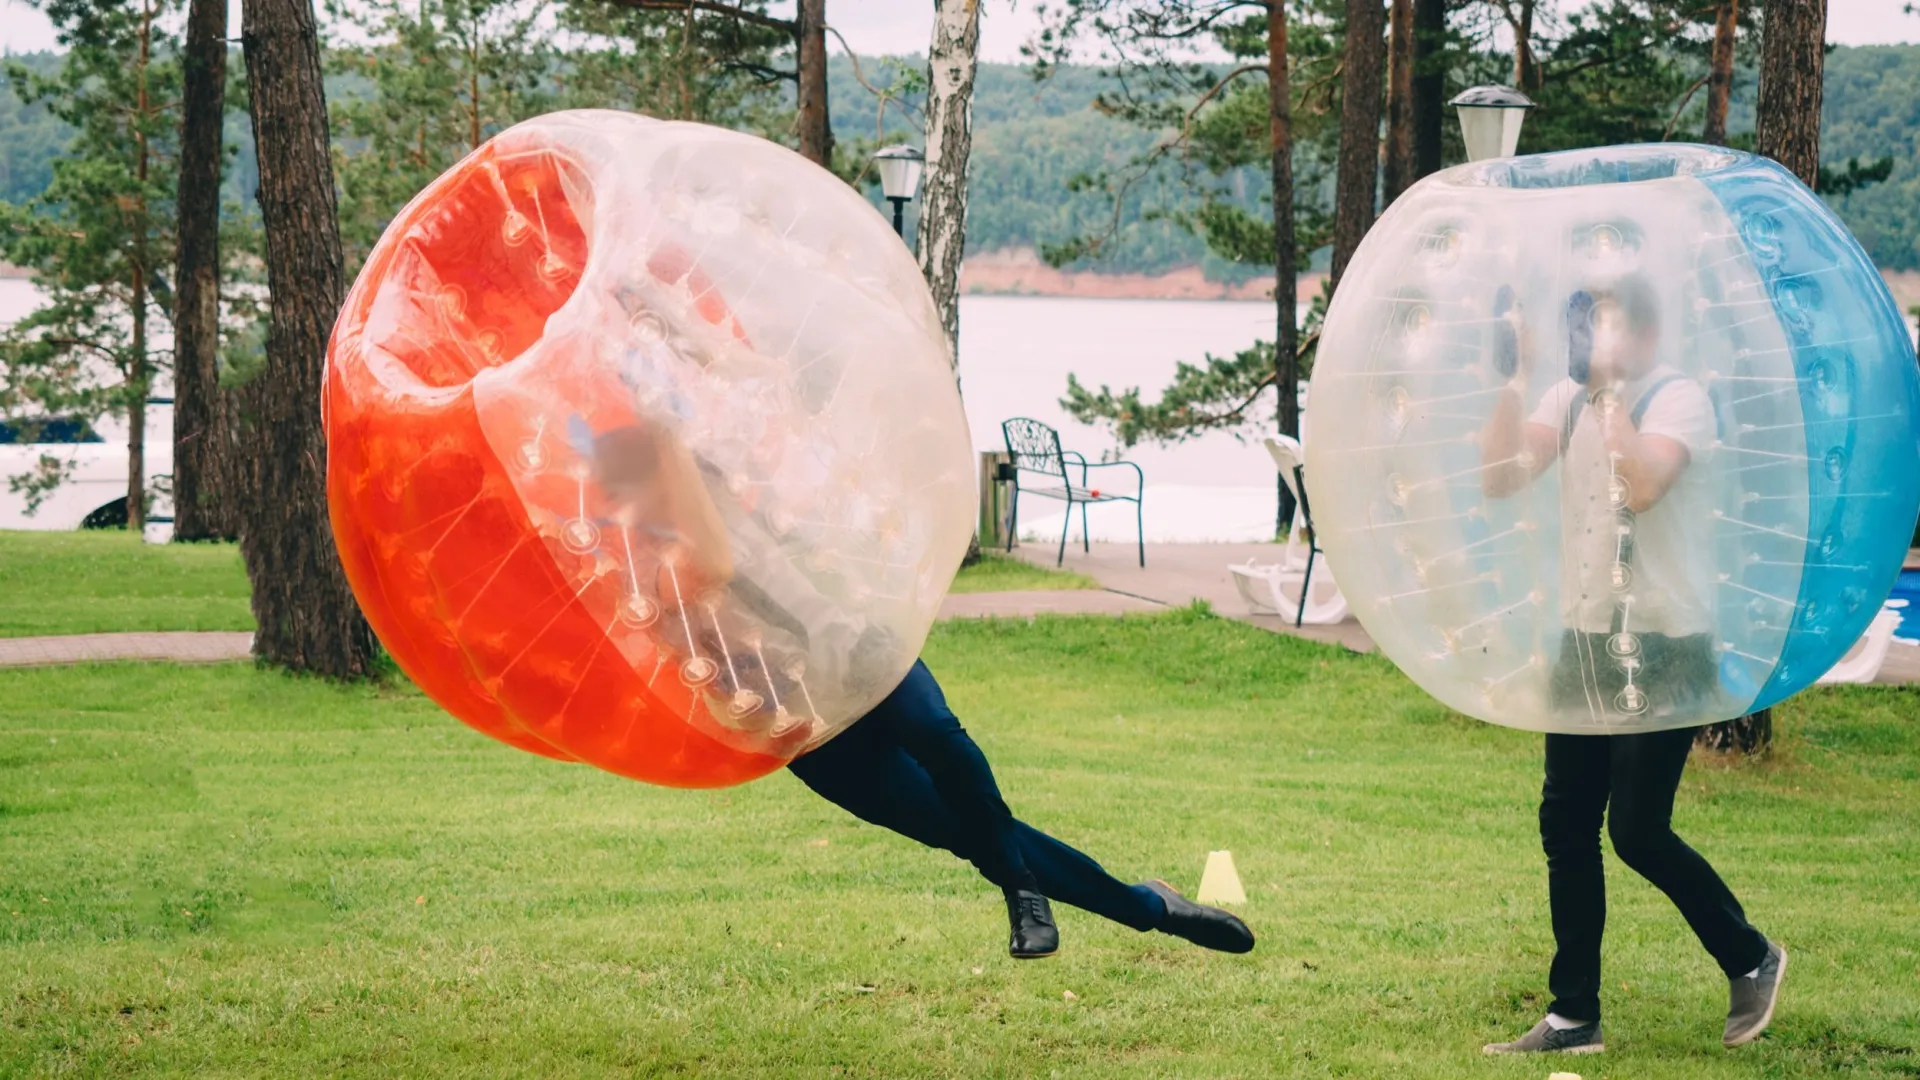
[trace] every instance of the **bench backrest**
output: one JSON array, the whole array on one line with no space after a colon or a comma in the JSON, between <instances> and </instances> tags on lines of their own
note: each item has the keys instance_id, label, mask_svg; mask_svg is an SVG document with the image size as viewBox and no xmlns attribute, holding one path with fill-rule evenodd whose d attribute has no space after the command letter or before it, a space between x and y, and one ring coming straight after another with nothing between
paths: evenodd
<instances>
[{"instance_id":1,"label":"bench backrest","mask_svg":"<svg viewBox=\"0 0 1920 1080\"><path fill-rule=\"evenodd\" d=\"M1039 421L1028 418L1013 418L1002 423L1003 431L1008 453L1015 468L1066 478L1065 463L1057 430Z\"/></svg>"}]
</instances>

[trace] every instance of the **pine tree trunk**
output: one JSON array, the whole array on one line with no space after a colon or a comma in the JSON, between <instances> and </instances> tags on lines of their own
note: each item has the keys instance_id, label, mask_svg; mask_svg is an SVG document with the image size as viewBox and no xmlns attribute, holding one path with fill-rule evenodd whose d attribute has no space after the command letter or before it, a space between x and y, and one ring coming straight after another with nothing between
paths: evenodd
<instances>
[{"instance_id":1,"label":"pine tree trunk","mask_svg":"<svg viewBox=\"0 0 1920 1080\"><path fill-rule=\"evenodd\" d=\"M143 126L148 122L150 105L148 79L152 54L152 6L143 2L139 46L134 123L138 131L135 176L139 186L134 213L138 228L132 260L131 361L126 382L128 402L129 434L128 483L126 499L127 529L136 535L143 533L146 519L145 461L146 411L152 381L148 348L149 253L148 236L150 224L145 188L150 176L150 146Z\"/></svg>"},{"instance_id":2,"label":"pine tree trunk","mask_svg":"<svg viewBox=\"0 0 1920 1080\"><path fill-rule=\"evenodd\" d=\"M1779 161L1811 188L1817 180L1824 50L1825 0L1765 0L1757 139L1758 152ZM1735 750L1747 755L1762 755L1770 751L1773 736L1770 709L1703 728L1696 741L1722 751ZM1715 63L1719 63L1719 27L1716 28ZM1732 14L1722 8L1723 25L1731 24ZM1730 27L1727 48L1731 60Z\"/></svg>"},{"instance_id":3,"label":"pine tree trunk","mask_svg":"<svg viewBox=\"0 0 1920 1080\"><path fill-rule=\"evenodd\" d=\"M1414 180L1440 170L1442 161L1445 90L1446 0L1414 0L1411 106L1411 133Z\"/></svg>"},{"instance_id":4,"label":"pine tree trunk","mask_svg":"<svg viewBox=\"0 0 1920 1080\"><path fill-rule=\"evenodd\" d=\"M1388 205L1414 182L1412 97L1413 91L1413 41L1414 33L1413 0L1391 0L1388 37L1387 122L1383 149L1384 155L1382 207Z\"/></svg>"},{"instance_id":5,"label":"pine tree trunk","mask_svg":"<svg viewBox=\"0 0 1920 1080\"><path fill-rule=\"evenodd\" d=\"M127 529L137 535L145 531L145 465L144 452L147 400L150 395L150 378L147 354L147 320L146 309L148 292L144 265L136 262L133 268L132 363L126 385L128 416L128 463L126 505Z\"/></svg>"},{"instance_id":6,"label":"pine tree trunk","mask_svg":"<svg viewBox=\"0 0 1920 1080\"><path fill-rule=\"evenodd\" d=\"M241 539L257 625L253 654L259 659L285 667L342 679L371 673L376 645L341 569L327 518L324 439L320 411L320 390L326 344L343 296L343 271L317 35L311 0L244 0L243 36L259 170L259 194L271 304L265 368L247 387L252 482L246 496Z\"/></svg>"},{"instance_id":7,"label":"pine tree trunk","mask_svg":"<svg viewBox=\"0 0 1920 1080\"><path fill-rule=\"evenodd\" d=\"M1510 9L1514 20L1510 23L1515 39L1513 86L1527 93L1539 89L1540 82L1538 65L1533 53L1532 33L1537 0L1519 0L1518 10Z\"/></svg>"},{"instance_id":8,"label":"pine tree trunk","mask_svg":"<svg viewBox=\"0 0 1920 1080\"><path fill-rule=\"evenodd\" d=\"M1275 277L1274 298L1276 306L1275 379L1278 400L1276 420L1279 434L1297 438L1299 427L1296 305L1297 301L1297 262L1294 221L1294 182L1291 161L1291 110L1288 54L1288 31L1285 0L1268 0L1268 78ZM1277 509L1276 536L1290 528L1294 512L1293 495L1276 473Z\"/></svg>"},{"instance_id":9,"label":"pine tree trunk","mask_svg":"<svg viewBox=\"0 0 1920 1080\"><path fill-rule=\"evenodd\" d=\"M1763 11L1762 53L1757 120L1757 146L1758 152L1779 162L1811 188L1816 184L1821 113L1826 0L1765 0Z\"/></svg>"},{"instance_id":10,"label":"pine tree trunk","mask_svg":"<svg viewBox=\"0 0 1920 1080\"><path fill-rule=\"evenodd\" d=\"M960 271L965 252L968 166L971 150L973 93L977 70L980 21L979 0L934 0L935 16L929 54L929 89L926 110L925 160L918 231L918 259L949 342L950 356L958 380ZM962 565L979 562L979 536L974 535Z\"/></svg>"},{"instance_id":11,"label":"pine tree trunk","mask_svg":"<svg viewBox=\"0 0 1920 1080\"><path fill-rule=\"evenodd\" d=\"M1772 750L1773 730L1770 707L1738 719L1710 725L1701 729L1696 737L1696 744L1723 753L1737 752L1747 756L1764 756Z\"/></svg>"},{"instance_id":12,"label":"pine tree trunk","mask_svg":"<svg viewBox=\"0 0 1920 1080\"><path fill-rule=\"evenodd\" d=\"M193 0L189 11L183 75L183 114L178 195L178 265L176 277L175 318L173 468L174 538L187 541L230 540L235 534L220 464L224 437L218 422L222 413L218 380L219 302L219 207L227 46L227 0Z\"/></svg>"},{"instance_id":13,"label":"pine tree trunk","mask_svg":"<svg viewBox=\"0 0 1920 1080\"><path fill-rule=\"evenodd\" d=\"M832 148L828 95L825 6L826 0L798 0L796 27L797 45L797 104L798 150L801 155L825 167L831 168Z\"/></svg>"},{"instance_id":14,"label":"pine tree trunk","mask_svg":"<svg viewBox=\"0 0 1920 1080\"><path fill-rule=\"evenodd\" d=\"M1336 181L1336 198L1331 275L1336 291L1341 275L1374 218L1381 113L1382 37L1383 11L1379 0L1349 0L1342 66L1341 126Z\"/></svg>"},{"instance_id":15,"label":"pine tree trunk","mask_svg":"<svg viewBox=\"0 0 1920 1080\"><path fill-rule=\"evenodd\" d=\"M1713 145L1726 145L1726 124L1733 70L1735 38L1737 26L1738 0L1721 0L1717 10L1715 34L1711 55L1706 112L1702 142Z\"/></svg>"}]
</instances>

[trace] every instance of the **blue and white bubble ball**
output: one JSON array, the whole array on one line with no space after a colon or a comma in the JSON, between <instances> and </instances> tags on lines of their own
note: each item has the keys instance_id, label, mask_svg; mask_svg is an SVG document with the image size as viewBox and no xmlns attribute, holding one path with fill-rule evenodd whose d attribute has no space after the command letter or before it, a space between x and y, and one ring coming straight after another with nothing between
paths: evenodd
<instances>
[{"instance_id":1,"label":"blue and white bubble ball","mask_svg":"<svg viewBox=\"0 0 1920 1080\"><path fill-rule=\"evenodd\" d=\"M1350 605L1384 653L1446 705L1486 721L1535 730L1604 734L1677 728L1724 720L1779 701L1812 683L1847 652L1872 619L1898 573L1920 509L1920 377L1906 324L1874 265L1829 209L1791 175L1767 160L1711 147L1661 145L1574 151L1469 164L1433 175L1401 196L1375 226L1348 267L1328 316L1310 388L1307 475L1320 539Z\"/></svg>"}]
</instances>

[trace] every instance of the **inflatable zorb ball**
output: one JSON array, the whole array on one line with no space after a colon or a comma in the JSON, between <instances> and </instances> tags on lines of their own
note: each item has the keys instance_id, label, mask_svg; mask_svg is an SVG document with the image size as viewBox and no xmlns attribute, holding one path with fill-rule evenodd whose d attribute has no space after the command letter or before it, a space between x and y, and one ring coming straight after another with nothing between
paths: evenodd
<instances>
[{"instance_id":1,"label":"inflatable zorb ball","mask_svg":"<svg viewBox=\"0 0 1920 1080\"><path fill-rule=\"evenodd\" d=\"M1920 396L1913 345L1895 303L1866 255L1822 202L1776 164L1715 148L1665 145L1568 152L1471 164L1432 175L1396 200L1354 255L1329 312L1310 388L1307 478L1319 537L1346 598L1385 654L1443 703L1483 720L1535 730L1607 734L1723 721L1776 702L1815 681L1857 641L1895 580L1920 507Z\"/></svg>"},{"instance_id":2,"label":"inflatable zorb ball","mask_svg":"<svg viewBox=\"0 0 1920 1080\"><path fill-rule=\"evenodd\" d=\"M942 326L912 256L878 213L845 183L786 149L742 133L605 111L550 114L502 132L429 186L390 224L347 299L330 347L324 388L330 516L347 575L372 627L402 669L442 706L473 727L522 748L660 784L715 787L763 775L848 726L894 689L913 664L969 539L975 502L970 443Z\"/></svg>"}]
</instances>

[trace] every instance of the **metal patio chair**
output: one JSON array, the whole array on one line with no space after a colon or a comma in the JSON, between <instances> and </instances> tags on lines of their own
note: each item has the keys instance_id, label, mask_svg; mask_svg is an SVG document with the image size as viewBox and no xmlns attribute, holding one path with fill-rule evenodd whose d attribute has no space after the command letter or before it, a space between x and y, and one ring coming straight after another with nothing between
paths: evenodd
<instances>
[{"instance_id":1,"label":"metal patio chair","mask_svg":"<svg viewBox=\"0 0 1920 1080\"><path fill-rule=\"evenodd\" d=\"M1086 507L1095 503L1130 502L1135 505L1140 567L1144 567L1144 532L1141 505L1145 477L1137 464L1125 461L1090 463L1078 452L1062 449L1057 430L1031 418L1016 418L1005 421L1002 426L1010 462L1005 468L1003 478L1012 481L1013 489L1008 528L1008 551L1017 535L1019 499L1023 493L1067 502L1057 565L1063 565L1074 505L1081 507L1083 550L1091 551ZM1120 494L1089 486L1090 471L1117 468L1132 469L1137 483L1132 494ZM1058 482L1058 486L1022 487L1021 473L1037 474ZM1069 469L1079 469L1079 484L1074 483Z\"/></svg>"}]
</instances>

